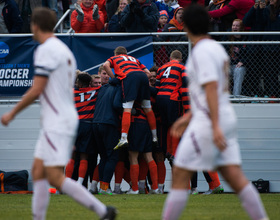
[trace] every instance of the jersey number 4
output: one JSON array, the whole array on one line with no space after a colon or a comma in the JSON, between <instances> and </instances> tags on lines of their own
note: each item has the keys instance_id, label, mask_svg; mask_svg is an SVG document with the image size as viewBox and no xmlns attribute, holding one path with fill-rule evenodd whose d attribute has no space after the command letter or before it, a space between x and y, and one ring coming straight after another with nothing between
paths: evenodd
<instances>
[{"instance_id":1,"label":"jersey number 4","mask_svg":"<svg viewBox=\"0 0 280 220\"><path fill-rule=\"evenodd\" d=\"M162 76L168 78L170 74L171 68L172 67L168 67L165 71Z\"/></svg>"}]
</instances>

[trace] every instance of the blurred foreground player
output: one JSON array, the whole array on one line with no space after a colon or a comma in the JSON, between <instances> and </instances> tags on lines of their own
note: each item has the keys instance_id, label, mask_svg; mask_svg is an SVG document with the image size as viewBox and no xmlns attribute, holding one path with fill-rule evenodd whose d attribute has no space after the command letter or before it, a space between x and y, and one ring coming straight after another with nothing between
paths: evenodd
<instances>
[{"instance_id":1,"label":"blurred foreground player","mask_svg":"<svg viewBox=\"0 0 280 220\"><path fill-rule=\"evenodd\" d=\"M252 219L257 220L267 220L268 218L256 189L247 179L244 175L240 167L241 161L238 142L236 136L236 116L228 98L228 80L229 58L222 46L217 43L207 35L209 23L209 17L205 9L197 5L193 5L185 9L183 19L186 31L190 40L193 44L192 53L187 62L187 66L190 82L189 86L191 102L191 111L177 120L172 127L171 134L178 137L183 134L175 156L173 171L172 187L166 200L163 211L162 219L166 220L170 219L174 220L179 218L187 202L188 197L187 184L192 177L193 171L200 170L213 170L217 168L232 188L238 195L244 208Z\"/></svg>"},{"instance_id":2,"label":"blurred foreground player","mask_svg":"<svg viewBox=\"0 0 280 220\"><path fill-rule=\"evenodd\" d=\"M73 100L73 89L75 77L76 62L74 56L67 46L54 36L53 29L57 20L55 14L51 10L44 8L37 8L32 12L31 29L33 33L33 38L41 44L36 50L34 54L34 81L33 85L25 94L20 102L9 112L3 115L1 119L3 125L8 125L18 113L36 100L40 95L41 111L41 122L42 126L35 150L32 170L34 194L33 192L32 205L33 219L38 220L45 219L49 200L49 183L60 191L68 195L82 205L95 212L102 219L115 219L116 213L116 209L112 207L107 207L93 196L82 186L75 181L64 177L63 168L67 163L70 157L77 130L78 122L78 117Z\"/></svg>"}]
</instances>

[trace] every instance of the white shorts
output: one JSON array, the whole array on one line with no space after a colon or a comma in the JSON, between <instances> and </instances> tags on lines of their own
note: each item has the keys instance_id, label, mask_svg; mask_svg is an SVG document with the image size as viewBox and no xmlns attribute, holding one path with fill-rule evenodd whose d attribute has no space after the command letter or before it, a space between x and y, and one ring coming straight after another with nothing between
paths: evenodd
<instances>
[{"instance_id":1,"label":"white shorts","mask_svg":"<svg viewBox=\"0 0 280 220\"><path fill-rule=\"evenodd\" d=\"M68 162L71 156L74 144L75 139L75 135L62 134L60 133L48 132L41 130L39 136L35 149L34 156L36 158L43 160L44 166L65 166Z\"/></svg>"},{"instance_id":2,"label":"white shorts","mask_svg":"<svg viewBox=\"0 0 280 220\"><path fill-rule=\"evenodd\" d=\"M235 124L227 123L225 125L221 126L225 136L227 144L227 148L222 152L220 152L213 142L213 138L211 124L209 120L205 121L192 120L189 125L182 138L180 142L176 152L174 164L178 167L189 170L196 171L201 171L214 170L218 167L228 165L241 165L241 159L239 147L235 133Z\"/></svg>"}]
</instances>

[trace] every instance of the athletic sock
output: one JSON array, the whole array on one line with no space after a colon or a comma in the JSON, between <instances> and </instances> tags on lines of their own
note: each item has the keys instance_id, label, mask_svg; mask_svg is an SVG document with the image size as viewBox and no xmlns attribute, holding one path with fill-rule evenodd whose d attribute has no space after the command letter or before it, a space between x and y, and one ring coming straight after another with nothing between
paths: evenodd
<instances>
[{"instance_id":1,"label":"athletic sock","mask_svg":"<svg viewBox=\"0 0 280 220\"><path fill-rule=\"evenodd\" d=\"M158 188L158 179L157 166L154 160L150 161L148 164L151 178L152 182L152 189L154 190Z\"/></svg>"},{"instance_id":2,"label":"athletic sock","mask_svg":"<svg viewBox=\"0 0 280 220\"><path fill-rule=\"evenodd\" d=\"M48 192L49 185L48 181L45 179L40 179L42 180L37 180L33 181L33 187L32 206L33 220L38 220L45 219L46 213L48 207L49 201L49 190Z\"/></svg>"},{"instance_id":3,"label":"athletic sock","mask_svg":"<svg viewBox=\"0 0 280 220\"><path fill-rule=\"evenodd\" d=\"M145 182L148 172L149 168L147 163L144 159L140 159L142 160L139 160L139 180L144 180L144 182Z\"/></svg>"},{"instance_id":4,"label":"athletic sock","mask_svg":"<svg viewBox=\"0 0 280 220\"><path fill-rule=\"evenodd\" d=\"M115 169L115 184L121 184L122 180L124 176L125 170L124 163L123 161L119 161L116 166Z\"/></svg>"},{"instance_id":5,"label":"athletic sock","mask_svg":"<svg viewBox=\"0 0 280 220\"><path fill-rule=\"evenodd\" d=\"M266 219L268 217L264 208L261 200L259 194L254 186L250 183L248 183L241 191L239 194L239 197L241 201L243 207L247 212L251 218L251 219L256 220Z\"/></svg>"},{"instance_id":6,"label":"athletic sock","mask_svg":"<svg viewBox=\"0 0 280 220\"><path fill-rule=\"evenodd\" d=\"M74 159L70 159L65 169L65 176L69 178L71 178L74 170L74 166L75 162Z\"/></svg>"},{"instance_id":7,"label":"athletic sock","mask_svg":"<svg viewBox=\"0 0 280 220\"><path fill-rule=\"evenodd\" d=\"M158 176L158 184L164 184L165 182L166 173L166 169L164 161L159 161L161 162L157 162Z\"/></svg>"},{"instance_id":8,"label":"athletic sock","mask_svg":"<svg viewBox=\"0 0 280 220\"><path fill-rule=\"evenodd\" d=\"M109 183L106 182L102 182L102 188L101 189L105 191L109 188Z\"/></svg>"},{"instance_id":9,"label":"athletic sock","mask_svg":"<svg viewBox=\"0 0 280 220\"><path fill-rule=\"evenodd\" d=\"M76 201L87 208L91 210L96 212L99 217L104 217L107 211L107 210L106 206L88 192L85 187L82 186L75 181L71 180L73 179L65 178L64 182L62 184L61 188L62 192L68 195Z\"/></svg>"},{"instance_id":10,"label":"athletic sock","mask_svg":"<svg viewBox=\"0 0 280 220\"><path fill-rule=\"evenodd\" d=\"M94 181L99 182L99 165L97 165L94 170L93 176L92 179Z\"/></svg>"},{"instance_id":11,"label":"athletic sock","mask_svg":"<svg viewBox=\"0 0 280 220\"><path fill-rule=\"evenodd\" d=\"M86 160L81 160L80 163L79 167L78 180L77 182L81 184L83 184L84 179L88 168L88 161Z\"/></svg>"},{"instance_id":12,"label":"athletic sock","mask_svg":"<svg viewBox=\"0 0 280 220\"><path fill-rule=\"evenodd\" d=\"M139 169L139 165L137 164L133 165L130 165L130 176L132 184L132 189L133 191L137 191L138 189L138 185Z\"/></svg>"},{"instance_id":13,"label":"athletic sock","mask_svg":"<svg viewBox=\"0 0 280 220\"><path fill-rule=\"evenodd\" d=\"M167 149L166 148L167 153L168 153L172 155L173 155L172 152L173 154L172 145L172 138L170 134L170 128L169 128L167 133L166 140L167 142L166 143L167 147L166 145Z\"/></svg>"},{"instance_id":14,"label":"athletic sock","mask_svg":"<svg viewBox=\"0 0 280 220\"><path fill-rule=\"evenodd\" d=\"M123 112L122 119L122 136L123 138L123 133L128 134L129 128L130 128L131 118L131 113L129 112Z\"/></svg>"},{"instance_id":15,"label":"athletic sock","mask_svg":"<svg viewBox=\"0 0 280 220\"><path fill-rule=\"evenodd\" d=\"M175 155L177 149L180 139L176 137L173 137L172 135L171 139L172 153L172 155Z\"/></svg>"},{"instance_id":16,"label":"athletic sock","mask_svg":"<svg viewBox=\"0 0 280 220\"><path fill-rule=\"evenodd\" d=\"M150 111L146 113L148 123L149 123L150 130L152 131L153 138L157 138L156 125L156 119L153 111L151 109Z\"/></svg>"},{"instance_id":17,"label":"athletic sock","mask_svg":"<svg viewBox=\"0 0 280 220\"><path fill-rule=\"evenodd\" d=\"M95 193L97 191L97 187L98 183L97 181L93 180L90 186L90 190L94 191Z\"/></svg>"},{"instance_id":18,"label":"athletic sock","mask_svg":"<svg viewBox=\"0 0 280 220\"><path fill-rule=\"evenodd\" d=\"M123 179L129 184L131 182L130 171L126 168L124 169L125 173L124 171L124 175Z\"/></svg>"},{"instance_id":19,"label":"athletic sock","mask_svg":"<svg viewBox=\"0 0 280 220\"><path fill-rule=\"evenodd\" d=\"M209 184L209 188L213 190L214 189L221 185L218 174L219 173L215 172L208 171L208 173L210 177L212 180L212 181L207 184Z\"/></svg>"},{"instance_id":20,"label":"athletic sock","mask_svg":"<svg viewBox=\"0 0 280 220\"><path fill-rule=\"evenodd\" d=\"M165 202L163 211L162 215L162 219L165 220L175 220L179 218L183 210L187 203L188 197L188 191L184 189L171 189L169 193Z\"/></svg>"}]
</instances>

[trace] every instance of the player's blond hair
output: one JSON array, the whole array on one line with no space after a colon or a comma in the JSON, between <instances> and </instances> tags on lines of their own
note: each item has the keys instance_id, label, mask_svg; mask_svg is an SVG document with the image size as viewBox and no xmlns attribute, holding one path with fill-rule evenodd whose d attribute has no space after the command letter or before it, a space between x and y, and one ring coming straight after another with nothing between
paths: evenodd
<instances>
[{"instance_id":1,"label":"player's blond hair","mask_svg":"<svg viewBox=\"0 0 280 220\"><path fill-rule=\"evenodd\" d=\"M173 53L170 54L170 59L175 60L182 60L182 54L179 50L175 50L171 52Z\"/></svg>"}]
</instances>

